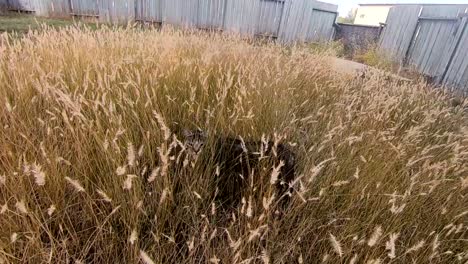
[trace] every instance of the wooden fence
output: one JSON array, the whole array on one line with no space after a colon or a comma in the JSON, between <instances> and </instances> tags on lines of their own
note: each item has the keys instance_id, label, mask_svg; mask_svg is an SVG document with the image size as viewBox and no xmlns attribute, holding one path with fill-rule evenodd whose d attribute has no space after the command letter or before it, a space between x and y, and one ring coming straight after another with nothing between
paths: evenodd
<instances>
[{"instance_id":1,"label":"wooden fence","mask_svg":"<svg viewBox=\"0 0 468 264\"><path fill-rule=\"evenodd\" d=\"M468 94L468 5L404 5L391 8L387 21L380 40L380 49L388 55L396 59L402 64L416 69L423 74L433 79L435 83L454 88Z\"/></svg>"},{"instance_id":2,"label":"wooden fence","mask_svg":"<svg viewBox=\"0 0 468 264\"><path fill-rule=\"evenodd\" d=\"M344 46L346 56L352 58L361 52L364 52L376 46L379 40L383 27L379 26L373 26L359 25L343 23L338 23L337 25L335 39L342 42Z\"/></svg>"},{"instance_id":3,"label":"wooden fence","mask_svg":"<svg viewBox=\"0 0 468 264\"><path fill-rule=\"evenodd\" d=\"M337 14L338 6L314 0L7 0L11 10L30 11L42 16L67 16L94 17L103 22L119 23L129 21L139 21L174 25L198 28L224 30L250 36L265 36L276 38L282 42L329 41L334 37L334 24Z\"/></svg>"},{"instance_id":4,"label":"wooden fence","mask_svg":"<svg viewBox=\"0 0 468 264\"><path fill-rule=\"evenodd\" d=\"M8 5L7 0L0 0L0 13L8 9Z\"/></svg>"}]
</instances>

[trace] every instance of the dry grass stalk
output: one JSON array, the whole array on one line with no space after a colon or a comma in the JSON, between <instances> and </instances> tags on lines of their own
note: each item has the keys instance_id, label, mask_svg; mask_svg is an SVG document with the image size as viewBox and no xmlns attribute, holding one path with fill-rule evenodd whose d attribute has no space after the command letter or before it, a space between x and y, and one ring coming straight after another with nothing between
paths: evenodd
<instances>
[{"instance_id":1,"label":"dry grass stalk","mask_svg":"<svg viewBox=\"0 0 468 264\"><path fill-rule=\"evenodd\" d=\"M464 98L457 108L451 104L451 95L419 83L399 83L376 73L358 79L338 76L329 68L327 58L304 45L290 47L241 39L237 36L179 31L174 29L142 30L134 27L106 28L94 31L73 27L68 29L36 31L16 39L6 33L0 36L0 192L0 262L56 263L65 260L87 263L197 263L314 262L381 263L390 260L406 263L456 263L465 261L467 210L468 119L463 109L468 103ZM243 176L231 181L244 183L239 205L231 207L219 203L220 186L215 181L230 172L216 156L220 150L212 148L224 137L237 138L254 165ZM280 143L289 146L297 155L296 177L291 184L292 194L285 205L276 191L283 168L273 161L280 150ZM181 129L199 127L208 133L208 139L197 159L190 156ZM393 233L403 227L411 227L411 232ZM250 153L254 144L258 153Z\"/></svg>"}]
</instances>

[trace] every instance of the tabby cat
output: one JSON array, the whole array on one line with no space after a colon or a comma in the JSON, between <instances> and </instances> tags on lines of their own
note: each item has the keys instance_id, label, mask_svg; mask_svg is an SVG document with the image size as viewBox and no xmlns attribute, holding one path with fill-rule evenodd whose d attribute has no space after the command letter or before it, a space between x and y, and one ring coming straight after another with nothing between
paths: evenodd
<instances>
[{"instance_id":1,"label":"tabby cat","mask_svg":"<svg viewBox=\"0 0 468 264\"><path fill-rule=\"evenodd\" d=\"M284 144L263 139L259 141L245 141L240 138L221 136L210 136L200 129L177 131L176 133L181 135L182 142L177 140L177 146L172 148L171 155L171 163L172 175L181 177L174 179L173 193L174 201L173 208L166 211L179 219L186 217L183 210L177 210L184 203L181 197L187 197L179 194L190 190L184 190L191 181L182 175L191 176L181 171L186 169L191 170L190 165L194 165L196 161L217 167L213 182L218 190L207 199L214 198L220 210L227 213L238 208L245 191L249 185L253 171L258 176L258 171L264 168L272 169L282 163L278 173L278 180L275 184L276 193L275 197L281 212L288 204L292 189L290 185L295 177L296 155L289 147ZM185 221L179 221L174 228L174 222L166 222L163 230L168 233L173 229L175 243L181 256L187 256L188 252L187 242L190 238L190 223ZM151 230L149 222L146 228L142 228L142 234L149 234ZM219 219L227 218L230 214L221 214Z\"/></svg>"},{"instance_id":2,"label":"tabby cat","mask_svg":"<svg viewBox=\"0 0 468 264\"><path fill-rule=\"evenodd\" d=\"M276 188L282 205L286 205L291 194L291 190L290 183L295 179L296 155L287 145L280 143L276 144L272 141L263 140L257 141L244 141L240 138L216 136L213 141L213 146L208 154L208 158L218 166L218 172L215 180L218 191L216 198L223 207L237 207L242 198L242 193L248 185L249 181L249 176L254 170L258 172L259 161L263 159L271 159L273 162L273 166L277 167L283 162L279 172ZM197 157L209 142L207 133L199 129L195 130L184 130L182 134L184 138L183 142L185 150L190 157Z\"/></svg>"}]
</instances>

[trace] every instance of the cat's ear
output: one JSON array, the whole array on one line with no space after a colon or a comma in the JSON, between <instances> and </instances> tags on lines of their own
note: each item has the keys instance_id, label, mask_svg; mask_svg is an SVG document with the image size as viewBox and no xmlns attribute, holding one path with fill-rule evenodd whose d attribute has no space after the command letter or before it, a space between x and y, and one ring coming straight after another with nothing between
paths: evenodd
<instances>
[{"instance_id":1,"label":"cat's ear","mask_svg":"<svg viewBox=\"0 0 468 264\"><path fill-rule=\"evenodd\" d=\"M202 137L207 138L208 138L208 131L200 130L201 134Z\"/></svg>"},{"instance_id":2,"label":"cat's ear","mask_svg":"<svg viewBox=\"0 0 468 264\"><path fill-rule=\"evenodd\" d=\"M193 136L193 135L192 131L189 130L184 128L182 132L182 135L186 138Z\"/></svg>"},{"instance_id":3,"label":"cat's ear","mask_svg":"<svg viewBox=\"0 0 468 264\"><path fill-rule=\"evenodd\" d=\"M206 137L208 136L206 131L202 129L199 127L197 127L196 130L196 134L200 136L201 137L207 138Z\"/></svg>"}]
</instances>

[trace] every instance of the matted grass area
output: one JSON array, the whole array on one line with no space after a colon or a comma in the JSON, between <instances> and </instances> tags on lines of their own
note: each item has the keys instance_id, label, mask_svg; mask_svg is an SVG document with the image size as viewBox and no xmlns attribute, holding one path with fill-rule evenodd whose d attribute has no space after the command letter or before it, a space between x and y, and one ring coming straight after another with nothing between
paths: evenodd
<instances>
[{"instance_id":1,"label":"matted grass area","mask_svg":"<svg viewBox=\"0 0 468 264\"><path fill-rule=\"evenodd\" d=\"M0 50L0 256L0 262L13 263L198 263L450 263L465 263L468 259L468 138L467 119L463 112L466 101L458 107L451 107L448 96L419 84L401 84L378 75L355 78L338 77L329 67L326 59L301 48L285 48L272 44L253 46L234 37L172 31L142 31L133 28L95 31L72 28L59 31L49 30L29 34L18 40L3 35ZM221 209L215 198L218 167L210 157L217 151L209 140L197 160L187 160L187 166L179 166L169 150L182 141L182 135L174 127L201 128L212 138L220 135L258 141L263 137L288 145L297 155L298 161L291 202L281 216L277 215L274 169L266 159L248 175L238 175L248 181L247 188L240 194L243 202L229 213ZM151 178L144 178L145 171L151 172Z\"/></svg>"}]
</instances>

